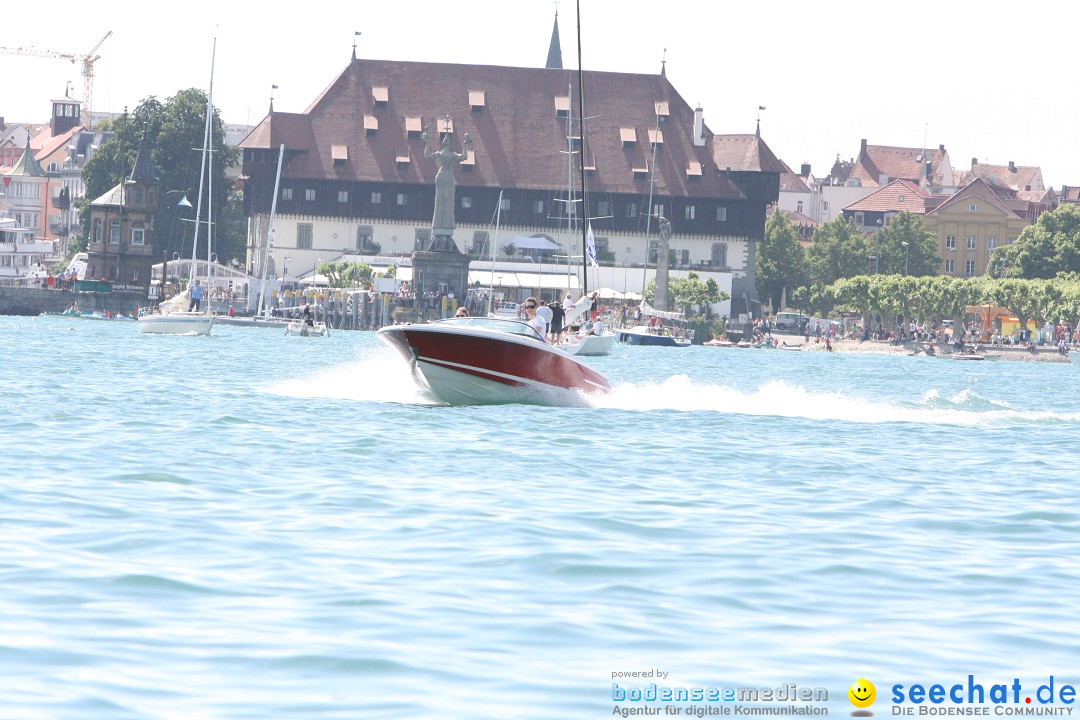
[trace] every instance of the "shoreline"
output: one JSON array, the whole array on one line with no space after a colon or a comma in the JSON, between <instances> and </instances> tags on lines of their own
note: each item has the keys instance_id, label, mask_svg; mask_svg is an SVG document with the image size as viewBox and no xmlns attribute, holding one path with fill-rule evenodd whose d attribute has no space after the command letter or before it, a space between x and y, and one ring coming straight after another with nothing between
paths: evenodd
<instances>
[{"instance_id":1,"label":"shoreline","mask_svg":"<svg viewBox=\"0 0 1080 720\"><path fill-rule=\"evenodd\" d=\"M1022 346L980 346L979 352L986 360L1018 362L1040 362L1071 363L1070 354L1061 355L1055 346L1039 346L1034 353ZM890 355L923 356L926 343L907 341L898 345L892 345L888 340L871 340L833 339L833 352ZM827 352L824 341L818 343L813 336L807 344L803 336L773 334L779 343L787 342L789 350L793 348L804 352ZM936 357L949 358L956 354L951 345L941 346L935 344Z\"/></svg>"}]
</instances>

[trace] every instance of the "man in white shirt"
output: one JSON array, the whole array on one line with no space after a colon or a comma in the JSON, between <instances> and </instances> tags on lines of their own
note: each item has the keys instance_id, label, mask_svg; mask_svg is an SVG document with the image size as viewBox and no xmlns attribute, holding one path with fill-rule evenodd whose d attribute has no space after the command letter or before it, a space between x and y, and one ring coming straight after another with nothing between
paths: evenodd
<instances>
[{"instance_id":1,"label":"man in white shirt","mask_svg":"<svg viewBox=\"0 0 1080 720\"><path fill-rule=\"evenodd\" d=\"M537 316L542 318L545 324L545 328L542 334L544 334L545 338L549 335L552 318L552 311L546 304L540 304L537 300L537 307L536 312Z\"/></svg>"}]
</instances>

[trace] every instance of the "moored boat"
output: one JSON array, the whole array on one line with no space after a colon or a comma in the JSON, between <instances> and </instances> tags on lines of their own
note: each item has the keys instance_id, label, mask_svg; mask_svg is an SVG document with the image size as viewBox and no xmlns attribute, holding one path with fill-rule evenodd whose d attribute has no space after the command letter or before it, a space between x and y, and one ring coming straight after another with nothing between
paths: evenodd
<instances>
[{"instance_id":1,"label":"moored boat","mask_svg":"<svg viewBox=\"0 0 1080 720\"><path fill-rule=\"evenodd\" d=\"M329 330L325 322L315 322L310 324L303 320L293 320L286 325L285 334L289 336L310 337L329 337Z\"/></svg>"},{"instance_id":2,"label":"moored boat","mask_svg":"<svg viewBox=\"0 0 1080 720\"><path fill-rule=\"evenodd\" d=\"M410 364L414 380L448 405L498 404L515 402L556 405L577 404L582 401L582 393L606 393L612 388L605 377L568 353L550 345L525 323L495 318L462 317L428 323L385 326L378 331L378 336L401 354Z\"/></svg>"}]
</instances>

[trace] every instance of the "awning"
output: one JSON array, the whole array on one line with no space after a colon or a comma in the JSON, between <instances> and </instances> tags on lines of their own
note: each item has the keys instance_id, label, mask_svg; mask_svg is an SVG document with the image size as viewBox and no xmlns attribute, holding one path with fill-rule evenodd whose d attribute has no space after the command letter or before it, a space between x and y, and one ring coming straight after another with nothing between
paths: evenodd
<instances>
[{"instance_id":1,"label":"awning","mask_svg":"<svg viewBox=\"0 0 1080 720\"><path fill-rule=\"evenodd\" d=\"M543 237L535 237L515 236L508 242L518 249L560 250L561 246Z\"/></svg>"}]
</instances>

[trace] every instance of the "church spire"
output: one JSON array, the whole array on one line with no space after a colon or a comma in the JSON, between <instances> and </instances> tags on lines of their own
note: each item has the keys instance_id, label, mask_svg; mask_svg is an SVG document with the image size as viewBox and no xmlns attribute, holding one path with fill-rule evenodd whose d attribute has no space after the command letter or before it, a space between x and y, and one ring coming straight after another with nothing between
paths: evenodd
<instances>
[{"instance_id":1,"label":"church spire","mask_svg":"<svg viewBox=\"0 0 1080 720\"><path fill-rule=\"evenodd\" d=\"M662 62L662 67L660 75L661 77L666 79L666 47L663 51Z\"/></svg>"},{"instance_id":2,"label":"church spire","mask_svg":"<svg viewBox=\"0 0 1080 720\"><path fill-rule=\"evenodd\" d=\"M147 129L143 128L140 144L132 170L128 179L128 183L135 183L139 182L149 185L158 184L159 180L153 167Z\"/></svg>"},{"instance_id":3,"label":"church spire","mask_svg":"<svg viewBox=\"0 0 1080 720\"><path fill-rule=\"evenodd\" d=\"M559 42L558 17L556 8L555 17L548 55L545 67L548 69L563 69L560 40Z\"/></svg>"}]
</instances>

